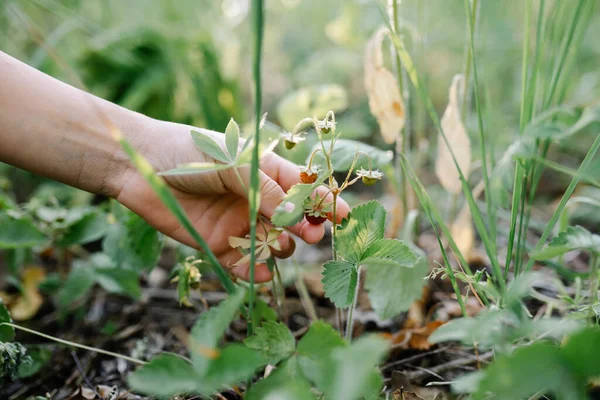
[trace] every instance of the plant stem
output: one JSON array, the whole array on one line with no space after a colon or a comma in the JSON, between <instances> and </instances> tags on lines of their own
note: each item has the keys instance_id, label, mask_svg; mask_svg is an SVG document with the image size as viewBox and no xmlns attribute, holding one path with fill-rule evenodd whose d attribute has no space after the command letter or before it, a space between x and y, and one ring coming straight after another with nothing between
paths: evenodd
<instances>
[{"instance_id":1,"label":"plant stem","mask_svg":"<svg viewBox=\"0 0 600 400\"><path fill-rule=\"evenodd\" d=\"M359 294L360 284L360 280L361 268L362 267L358 266L357 271L357 279L355 291L352 302L349 309L348 313L348 317L346 327L345 339L350 343L352 339L353 327L353 313L357 303L357 299Z\"/></svg>"},{"instance_id":2,"label":"plant stem","mask_svg":"<svg viewBox=\"0 0 600 400\"><path fill-rule=\"evenodd\" d=\"M592 306L598 303L598 299L598 269L599 265L598 265L600 258L598 254L594 253L591 258L590 286L591 302Z\"/></svg>"},{"instance_id":3,"label":"plant stem","mask_svg":"<svg viewBox=\"0 0 600 400\"><path fill-rule=\"evenodd\" d=\"M253 77L255 85L255 125L251 167L249 198L250 218L250 247L251 255L249 269L249 295L248 318L247 332L250 337L254 331L251 317L253 313L255 298L255 288L256 240L258 212L260 198L259 187L259 157L260 135L260 119L262 104L261 79L261 60L263 33L264 15L264 6L262 0L252 0L252 20L254 35L254 50Z\"/></svg>"},{"instance_id":4,"label":"plant stem","mask_svg":"<svg viewBox=\"0 0 600 400\"><path fill-rule=\"evenodd\" d=\"M102 354L117 358L123 359L140 365L144 365L148 364L144 361L123 355L115 353L101 349L79 344L55 337L33 330L14 324L5 322L0 324L0 326L7 326L32 334L39 336L52 341L72 347L83 349L85 350Z\"/></svg>"},{"instance_id":5,"label":"plant stem","mask_svg":"<svg viewBox=\"0 0 600 400\"><path fill-rule=\"evenodd\" d=\"M463 122L466 121L468 105L469 93L469 87L471 67L472 59L473 55L471 47L469 44L469 34L467 33L466 55L466 59L464 75L464 83L463 104L461 110L462 118ZM475 27L476 17L477 19L478 0L473 0L472 5L473 12L472 17L466 22ZM467 32L470 30L467 28Z\"/></svg>"}]
</instances>

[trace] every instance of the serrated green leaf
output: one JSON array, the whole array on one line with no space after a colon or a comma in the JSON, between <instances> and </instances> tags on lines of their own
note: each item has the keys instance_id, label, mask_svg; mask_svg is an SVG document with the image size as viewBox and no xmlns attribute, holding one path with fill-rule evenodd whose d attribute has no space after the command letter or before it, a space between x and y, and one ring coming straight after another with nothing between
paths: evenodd
<instances>
[{"instance_id":1,"label":"serrated green leaf","mask_svg":"<svg viewBox=\"0 0 600 400\"><path fill-rule=\"evenodd\" d=\"M27 353L31 359L31 362L23 363L20 364L18 370L19 377L20 379L31 377L38 373L50 360L54 352L47 348L41 347L33 347L27 346Z\"/></svg>"},{"instance_id":2,"label":"serrated green leaf","mask_svg":"<svg viewBox=\"0 0 600 400\"><path fill-rule=\"evenodd\" d=\"M380 318L386 319L397 315L409 309L410 305L422 296L422 289L426 282L425 278L429 271L427 260L425 257L418 258L412 250L402 242L391 239L380 239L367 249L363 263L367 268L365 287L367 291L373 308Z\"/></svg>"},{"instance_id":3,"label":"serrated green leaf","mask_svg":"<svg viewBox=\"0 0 600 400\"><path fill-rule=\"evenodd\" d=\"M96 280L95 273L95 269L88 265L75 264L71 270L64 285L59 294L59 304L64 308L85 296L94 285Z\"/></svg>"},{"instance_id":4,"label":"serrated green leaf","mask_svg":"<svg viewBox=\"0 0 600 400\"><path fill-rule=\"evenodd\" d=\"M380 387L374 389L374 384L373 374L376 373L375 368L382 360L388 349L388 345L385 340L375 336L368 336L357 339L351 346L340 348L333 350L328 360L328 375L324 381L325 385L323 389L328 400L357 400L364 396L369 397L375 396L379 393Z\"/></svg>"},{"instance_id":5,"label":"serrated green leaf","mask_svg":"<svg viewBox=\"0 0 600 400\"><path fill-rule=\"evenodd\" d=\"M324 382L328 375L327 367L327 360L329 356L334 349L347 346L347 342L343 340L338 331L330 325L322 321L318 321L313 323L307 332L298 343L297 348L297 359L299 368L304 375L318 386L323 388Z\"/></svg>"},{"instance_id":6,"label":"serrated green leaf","mask_svg":"<svg viewBox=\"0 0 600 400\"><path fill-rule=\"evenodd\" d=\"M127 295L135 299L139 299L141 296L141 288L139 282L139 276L137 272L116 267L117 268L95 268L95 280L103 289L111 293L114 293Z\"/></svg>"},{"instance_id":7,"label":"serrated green leaf","mask_svg":"<svg viewBox=\"0 0 600 400\"><path fill-rule=\"evenodd\" d=\"M494 393L494 399L504 400L525 399L539 392L552 392L559 398L565 400L578 400L586 397L583 392L583 385L580 385L562 356L558 347L544 342L540 342L527 347L519 349L512 355L503 357L498 357L494 363L487 368L477 390L478 398L484 398L484 394L489 392Z\"/></svg>"},{"instance_id":8,"label":"serrated green leaf","mask_svg":"<svg viewBox=\"0 0 600 400\"><path fill-rule=\"evenodd\" d=\"M377 201L372 201L367 203L353 208L350 213L337 230L335 244L335 248L339 256L349 262L356 264L360 263L366 250L376 241L383 238L385 228L386 212L383 206Z\"/></svg>"},{"instance_id":9,"label":"serrated green leaf","mask_svg":"<svg viewBox=\"0 0 600 400\"><path fill-rule=\"evenodd\" d=\"M0 217L0 248L18 248L31 247L43 244L48 241L47 240L46 236L35 226L31 220L26 217L19 217L19 218L6 214L2 214Z\"/></svg>"},{"instance_id":10,"label":"serrated green leaf","mask_svg":"<svg viewBox=\"0 0 600 400\"><path fill-rule=\"evenodd\" d=\"M217 345L234 318L243 302L245 294L244 290L239 289L217 306L210 309L202 314L192 329L190 336L190 349L194 367L199 374L204 374L210 364L211 359L206 357L204 351L210 351L217 348Z\"/></svg>"},{"instance_id":11,"label":"serrated green leaf","mask_svg":"<svg viewBox=\"0 0 600 400\"><path fill-rule=\"evenodd\" d=\"M123 261L130 267L139 270L145 269L150 270L157 264L160 257L164 241L162 235L142 218L135 214L131 213L130 217L126 223L127 237L124 248L124 257Z\"/></svg>"},{"instance_id":12,"label":"serrated green leaf","mask_svg":"<svg viewBox=\"0 0 600 400\"><path fill-rule=\"evenodd\" d=\"M15 335L14 328L7 326L0 326L0 342L9 342L13 340ZM8 311L1 298L0 300L0 323L12 323L12 320Z\"/></svg>"},{"instance_id":13,"label":"serrated green leaf","mask_svg":"<svg viewBox=\"0 0 600 400\"><path fill-rule=\"evenodd\" d=\"M196 145L200 150L216 160L220 161L227 164L233 162L217 142L211 137L205 133L199 131L191 130L190 132L193 140Z\"/></svg>"},{"instance_id":14,"label":"serrated green leaf","mask_svg":"<svg viewBox=\"0 0 600 400\"><path fill-rule=\"evenodd\" d=\"M192 393L197 392L201 378L190 364L181 358L171 355L160 355L152 360L146 365L137 370L129 376L128 382L132 389L138 392L161 397L171 397L179 394Z\"/></svg>"},{"instance_id":15,"label":"serrated green leaf","mask_svg":"<svg viewBox=\"0 0 600 400\"><path fill-rule=\"evenodd\" d=\"M332 166L336 172L345 172L349 170L353 161L357 150L367 154L371 157L371 167L374 169L384 168L382 167L389 165L393 158L393 153L390 151L384 151L364 143L356 141L343 139L337 139L331 157ZM370 168L368 160L365 156L361 155L357 161L355 168L356 170L361 168L366 169ZM322 152L316 152L313 162L316 165L325 165L326 161ZM321 148L321 144L317 143L309 154L315 150ZM330 142L325 142L324 144L327 151L329 150Z\"/></svg>"},{"instance_id":16,"label":"serrated green leaf","mask_svg":"<svg viewBox=\"0 0 600 400\"><path fill-rule=\"evenodd\" d=\"M240 130L238 124L232 118L228 124L225 131L226 146L230 157L233 161L237 158L239 142Z\"/></svg>"},{"instance_id":17,"label":"serrated green leaf","mask_svg":"<svg viewBox=\"0 0 600 400\"><path fill-rule=\"evenodd\" d=\"M568 227L566 231L561 232L554 238L550 242L547 246L529 255L536 260L545 260L559 256L574 250L583 250L591 252L595 254L600 254L600 235L593 234L586 229L580 226L573 227Z\"/></svg>"},{"instance_id":18,"label":"serrated green leaf","mask_svg":"<svg viewBox=\"0 0 600 400\"><path fill-rule=\"evenodd\" d=\"M201 380L201 391L205 393L210 393L218 390L227 385L235 385L253 376L253 375L258 368L266 364L265 359L257 352L241 344L236 343L227 346L220 350L219 355L211 361L210 366Z\"/></svg>"},{"instance_id":19,"label":"serrated green leaf","mask_svg":"<svg viewBox=\"0 0 600 400\"><path fill-rule=\"evenodd\" d=\"M356 265L345 261L331 261L324 264L323 276L322 283L324 284L325 296L333 302L337 308L346 308L350 306L355 294L358 277Z\"/></svg>"},{"instance_id":20,"label":"serrated green leaf","mask_svg":"<svg viewBox=\"0 0 600 400\"><path fill-rule=\"evenodd\" d=\"M285 227L294 225L302 220L304 213L304 202L313 192L320 185L328 178L328 174L324 174L319 177L315 183L311 184L297 184L291 187L285 196L281 204L276 209L272 219L273 224L279 227Z\"/></svg>"},{"instance_id":21,"label":"serrated green leaf","mask_svg":"<svg viewBox=\"0 0 600 400\"><path fill-rule=\"evenodd\" d=\"M287 326L281 322L269 321L265 321L262 326L256 328L255 335L247 338L244 342L246 346L261 353L269 363L275 365L280 361L290 356L295 351L295 338Z\"/></svg>"},{"instance_id":22,"label":"serrated green leaf","mask_svg":"<svg viewBox=\"0 0 600 400\"><path fill-rule=\"evenodd\" d=\"M311 394L311 386L297 373L293 362L287 362L275 370L268 378L264 379L253 385L246 395L245 400L263 400L267 399L280 400L315 400L315 396Z\"/></svg>"},{"instance_id":23,"label":"serrated green leaf","mask_svg":"<svg viewBox=\"0 0 600 400\"><path fill-rule=\"evenodd\" d=\"M65 232L57 242L57 245L61 247L68 247L77 244L85 244L99 239L106 234L108 223L105 214L98 212L90 212L85 215L73 223L69 225Z\"/></svg>"},{"instance_id":24,"label":"serrated green leaf","mask_svg":"<svg viewBox=\"0 0 600 400\"><path fill-rule=\"evenodd\" d=\"M5 379L14 380L18 379L18 373L19 369L23 364L27 364L32 362L31 358L27 355L27 352L24 346L17 342L0 342L0 383L3 383Z\"/></svg>"}]
</instances>

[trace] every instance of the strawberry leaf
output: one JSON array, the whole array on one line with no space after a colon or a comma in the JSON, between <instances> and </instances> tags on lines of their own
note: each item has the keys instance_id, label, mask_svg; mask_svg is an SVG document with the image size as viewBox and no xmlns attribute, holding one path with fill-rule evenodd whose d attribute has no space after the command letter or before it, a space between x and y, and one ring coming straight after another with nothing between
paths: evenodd
<instances>
[{"instance_id":1,"label":"strawberry leaf","mask_svg":"<svg viewBox=\"0 0 600 400\"><path fill-rule=\"evenodd\" d=\"M531 257L536 260L545 260L559 256L571 251L578 250L584 250L596 254L600 254L600 235L593 234L586 229L580 226L576 226L574 227L568 227L566 231L561 232L544 248L530 254Z\"/></svg>"},{"instance_id":2,"label":"strawberry leaf","mask_svg":"<svg viewBox=\"0 0 600 400\"><path fill-rule=\"evenodd\" d=\"M355 293L358 277L356 264L351 263L344 261L329 261L324 266L322 283L324 284L325 296L333 302L337 308L346 308L351 305Z\"/></svg>"},{"instance_id":3,"label":"strawberry leaf","mask_svg":"<svg viewBox=\"0 0 600 400\"><path fill-rule=\"evenodd\" d=\"M257 352L239 343L235 343L227 346L220 351L218 356L212 360L205 376L200 380L201 388L201 392L209 394L216 391L227 385L234 385L252 376L258 368L265 364L264 358Z\"/></svg>"},{"instance_id":4,"label":"strawberry leaf","mask_svg":"<svg viewBox=\"0 0 600 400\"><path fill-rule=\"evenodd\" d=\"M0 248L15 248L32 247L38 245L44 244L47 240L46 236L37 228L29 218L25 217L14 217L7 214L2 214L0 217L0 225L3 229L0 229Z\"/></svg>"},{"instance_id":5,"label":"strawberry leaf","mask_svg":"<svg viewBox=\"0 0 600 400\"><path fill-rule=\"evenodd\" d=\"M329 356L334 349L347 346L347 342L345 342L337 331L330 325L321 321L314 322L307 332L298 343L297 349L298 359L298 365L302 373L319 387L324 387L326 379L328 375L327 370L327 360Z\"/></svg>"},{"instance_id":6,"label":"strawberry leaf","mask_svg":"<svg viewBox=\"0 0 600 400\"><path fill-rule=\"evenodd\" d=\"M248 392L245 398L247 400L262 400L267 399L290 400L314 400L315 398L311 392L311 388L308 382L305 381L297 371L293 362L287 362L279 367L267 378L258 382Z\"/></svg>"},{"instance_id":7,"label":"strawberry leaf","mask_svg":"<svg viewBox=\"0 0 600 400\"><path fill-rule=\"evenodd\" d=\"M335 248L338 254L345 260L352 263L357 264L361 262L367 249L376 241L383 238L384 234L386 216L386 212L383 206L377 201L370 202L353 208L348 217L342 223L337 232L335 242Z\"/></svg>"},{"instance_id":8,"label":"strawberry leaf","mask_svg":"<svg viewBox=\"0 0 600 400\"><path fill-rule=\"evenodd\" d=\"M261 327L257 327L255 335L248 338L244 341L247 347L255 350L261 352L269 364L276 364L283 359L287 358L295 351L295 339L288 327L284 324L280 322L270 321L265 321Z\"/></svg>"},{"instance_id":9,"label":"strawberry leaf","mask_svg":"<svg viewBox=\"0 0 600 400\"><path fill-rule=\"evenodd\" d=\"M190 364L184 360L173 355L160 355L141 368L136 371L129 377L128 381L131 388L138 392L149 394L155 396L169 398L179 394L190 393L197 392L201 378Z\"/></svg>"}]
</instances>

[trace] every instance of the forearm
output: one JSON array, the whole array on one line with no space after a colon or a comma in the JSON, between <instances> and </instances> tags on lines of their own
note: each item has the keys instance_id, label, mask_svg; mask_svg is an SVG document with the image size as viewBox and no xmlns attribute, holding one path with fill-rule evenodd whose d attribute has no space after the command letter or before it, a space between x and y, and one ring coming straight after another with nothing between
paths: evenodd
<instances>
[{"instance_id":1,"label":"forearm","mask_svg":"<svg viewBox=\"0 0 600 400\"><path fill-rule=\"evenodd\" d=\"M120 176L126 169L127 159L111 135L106 119L121 131L136 148L144 149L151 140L157 121L98 98L48 76L5 54L0 51L0 161L10 164L91 192L114 196L120 189Z\"/></svg>"}]
</instances>

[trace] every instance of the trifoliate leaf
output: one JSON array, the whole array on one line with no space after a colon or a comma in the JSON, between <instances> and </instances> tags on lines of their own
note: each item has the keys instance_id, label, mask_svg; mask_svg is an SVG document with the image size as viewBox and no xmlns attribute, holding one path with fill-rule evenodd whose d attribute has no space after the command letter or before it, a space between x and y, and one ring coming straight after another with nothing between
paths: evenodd
<instances>
[{"instance_id":1,"label":"trifoliate leaf","mask_svg":"<svg viewBox=\"0 0 600 400\"><path fill-rule=\"evenodd\" d=\"M348 216L337 230L335 244L335 248L339 255L346 261L357 264L363 259L363 255L369 246L379 239L383 239L385 227L386 212L383 206L378 201L373 201L353 208Z\"/></svg>"},{"instance_id":2,"label":"trifoliate leaf","mask_svg":"<svg viewBox=\"0 0 600 400\"><path fill-rule=\"evenodd\" d=\"M276 364L283 359L287 358L294 352L295 346L295 338L287 326L281 322L269 321L265 321L261 327L257 327L255 335L247 338L244 342L248 347L262 353L269 364Z\"/></svg>"},{"instance_id":3,"label":"trifoliate leaf","mask_svg":"<svg viewBox=\"0 0 600 400\"><path fill-rule=\"evenodd\" d=\"M14 328L7 326L2 325L0 328L0 342L9 342L13 340L15 335ZM12 323L12 320L8 311L1 298L0 301L0 324L5 323Z\"/></svg>"},{"instance_id":4,"label":"trifoliate leaf","mask_svg":"<svg viewBox=\"0 0 600 400\"><path fill-rule=\"evenodd\" d=\"M580 226L576 226L574 227L568 227L566 231L561 232L544 248L529 254L533 259L540 260L544 260L559 256L574 250L583 250L591 252L595 254L600 254L600 235L593 234L586 229Z\"/></svg>"},{"instance_id":5,"label":"trifoliate leaf","mask_svg":"<svg viewBox=\"0 0 600 400\"><path fill-rule=\"evenodd\" d=\"M356 141L343 139L337 139L331 157L332 167L337 172L345 172L349 170L351 166L357 151L368 154L371 158L371 165L374 170L389 165L393 157L392 151L384 151L364 143ZM355 165L355 169L369 169L368 159L364 155L360 155ZM326 165L325 158L322 152L316 152L312 165ZM321 144L317 143L309 154L310 155L317 149L321 149ZM325 150L329 151L330 142L324 142Z\"/></svg>"},{"instance_id":6,"label":"trifoliate leaf","mask_svg":"<svg viewBox=\"0 0 600 400\"><path fill-rule=\"evenodd\" d=\"M427 260L425 257L418 258L412 250L402 242L392 239L381 239L373 244L367 251L363 263L367 268L365 287L374 310L382 319L391 318L409 309L410 305L422 295L422 288L426 282L424 279L429 271Z\"/></svg>"},{"instance_id":7,"label":"trifoliate leaf","mask_svg":"<svg viewBox=\"0 0 600 400\"><path fill-rule=\"evenodd\" d=\"M315 400L315 396L311 394L311 388L308 382L303 379L301 375L297 373L294 363L290 360L277 368L269 377L256 383L248 392L245 397L246 400L264 400L268 399L279 400Z\"/></svg>"},{"instance_id":8,"label":"trifoliate leaf","mask_svg":"<svg viewBox=\"0 0 600 400\"><path fill-rule=\"evenodd\" d=\"M266 364L265 359L257 352L239 343L235 343L227 346L219 351L218 356L212 360L208 369L199 383L201 392L206 393L211 393L218 390L227 385L235 385L253 376L256 370L260 367Z\"/></svg>"},{"instance_id":9,"label":"trifoliate leaf","mask_svg":"<svg viewBox=\"0 0 600 400\"><path fill-rule=\"evenodd\" d=\"M297 350L297 357L298 365L304 375L318 386L323 387L328 376L327 366L327 361L329 356L334 349L347 346L347 344L342 338L337 330L330 325L322 321L318 321L313 323L307 332L298 343Z\"/></svg>"},{"instance_id":10,"label":"trifoliate leaf","mask_svg":"<svg viewBox=\"0 0 600 400\"><path fill-rule=\"evenodd\" d=\"M245 293L242 289L238 288L236 292L218 305L203 313L194 326L189 337L189 344L191 355L196 371L201 374L205 373L208 367L219 342L235 316L243 302Z\"/></svg>"},{"instance_id":11,"label":"trifoliate leaf","mask_svg":"<svg viewBox=\"0 0 600 400\"><path fill-rule=\"evenodd\" d=\"M272 219L273 224L279 227L285 227L294 225L302 220L304 213L304 202L313 192L320 185L328 178L328 174L323 174L312 184L297 184L291 187L285 196L281 204L276 209Z\"/></svg>"},{"instance_id":12,"label":"trifoliate leaf","mask_svg":"<svg viewBox=\"0 0 600 400\"><path fill-rule=\"evenodd\" d=\"M46 236L35 226L31 220L24 216L19 218L6 214L2 214L0 217L0 226L2 227L0 230L0 248L20 248L37 246L47 242Z\"/></svg>"},{"instance_id":13,"label":"trifoliate leaf","mask_svg":"<svg viewBox=\"0 0 600 400\"><path fill-rule=\"evenodd\" d=\"M322 282L324 283L325 296L333 302L337 308L345 308L350 306L354 297L356 289L358 275L356 265L345 261L330 261L324 265L323 276Z\"/></svg>"},{"instance_id":14,"label":"trifoliate leaf","mask_svg":"<svg viewBox=\"0 0 600 400\"><path fill-rule=\"evenodd\" d=\"M127 295L135 299L139 299L141 295L141 288L139 282L139 276L136 271L128 270L117 267L112 268L95 268L95 280L102 288L108 292Z\"/></svg>"},{"instance_id":15,"label":"trifoliate leaf","mask_svg":"<svg viewBox=\"0 0 600 400\"><path fill-rule=\"evenodd\" d=\"M220 161L224 163L230 163L232 160L215 140L207 134L199 131L191 130L191 135L193 140L197 147L201 149L205 153L216 160Z\"/></svg>"},{"instance_id":16,"label":"trifoliate leaf","mask_svg":"<svg viewBox=\"0 0 600 400\"><path fill-rule=\"evenodd\" d=\"M197 392L199 384L202 382L201 378L190 364L181 358L171 355L160 355L130 375L128 381L131 388L138 392L168 398L180 394Z\"/></svg>"},{"instance_id":17,"label":"trifoliate leaf","mask_svg":"<svg viewBox=\"0 0 600 400\"><path fill-rule=\"evenodd\" d=\"M231 160L235 160L237 158L239 142L240 130L238 124L232 118L228 124L225 131L225 136L226 146Z\"/></svg>"},{"instance_id":18,"label":"trifoliate leaf","mask_svg":"<svg viewBox=\"0 0 600 400\"><path fill-rule=\"evenodd\" d=\"M324 381L325 385L323 389L328 400L357 400L363 397L374 397L379 393L380 387L376 388L373 387L375 368L382 360L388 350L388 345L385 340L374 336L367 336L356 340L351 346L340 348L336 348L331 354L328 361L328 376Z\"/></svg>"}]
</instances>

